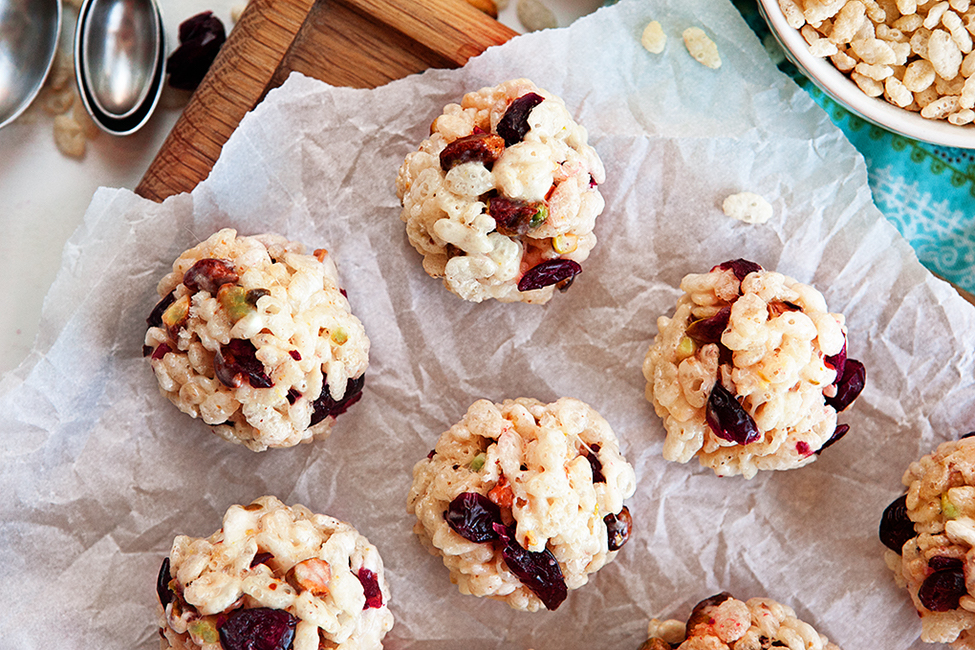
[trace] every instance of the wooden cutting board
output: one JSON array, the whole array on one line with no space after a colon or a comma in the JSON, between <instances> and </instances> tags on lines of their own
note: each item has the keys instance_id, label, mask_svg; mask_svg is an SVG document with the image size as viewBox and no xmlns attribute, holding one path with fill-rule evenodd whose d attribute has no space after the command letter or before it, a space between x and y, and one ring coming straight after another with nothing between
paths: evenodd
<instances>
[{"instance_id":1,"label":"wooden cutting board","mask_svg":"<svg viewBox=\"0 0 975 650\"><path fill-rule=\"evenodd\" d=\"M506 42L517 33L461 0L251 0L213 65L135 190L138 195L157 201L178 193L190 191L209 174L222 148L245 114L256 106L270 90L282 84L293 70L337 86L372 88L429 68L457 68L489 47Z\"/></svg>"}]
</instances>

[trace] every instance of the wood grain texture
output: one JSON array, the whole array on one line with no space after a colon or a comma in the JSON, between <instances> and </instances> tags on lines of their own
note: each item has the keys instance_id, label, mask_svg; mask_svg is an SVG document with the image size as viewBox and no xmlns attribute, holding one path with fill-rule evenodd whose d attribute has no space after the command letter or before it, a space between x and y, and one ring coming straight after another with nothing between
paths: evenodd
<instances>
[{"instance_id":1,"label":"wood grain texture","mask_svg":"<svg viewBox=\"0 0 975 650\"><path fill-rule=\"evenodd\" d=\"M178 193L190 191L209 174L224 145L245 114L256 106L271 89L280 85L293 70L334 85L371 88L430 68L458 68L490 46L506 42L517 33L470 6L465 0L252 0L205 78L198 88L135 191L141 196L157 201Z\"/></svg>"}]
</instances>

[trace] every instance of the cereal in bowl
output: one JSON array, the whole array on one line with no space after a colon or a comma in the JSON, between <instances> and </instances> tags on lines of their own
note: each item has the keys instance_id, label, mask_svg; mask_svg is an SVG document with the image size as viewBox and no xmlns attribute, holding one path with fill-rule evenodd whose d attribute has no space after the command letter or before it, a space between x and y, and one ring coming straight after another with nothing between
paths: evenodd
<instances>
[{"instance_id":1,"label":"cereal in bowl","mask_svg":"<svg viewBox=\"0 0 975 650\"><path fill-rule=\"evenodd\" d=\"M162 563L157 582L162 650L246 650L257 648L288 650L317 650L324 648L365 650L382 648L382 639L394 623L388 606L389 593L380 556L376 548L350 525L325 515L315 514L301 505L287 506L274 497L264 496L246 506L232 505L224 515L222 528L206 539L177 535L167 558Z\"/></svg>"},{"instance_id":2,"label":"cereal in bowl","mask_svg":"<svg viewBox=\"0 0 975 650\"><path fill-rule=\"evenodd\" d=\"M161 299L148 318L143 353L149 359L162 393L183 412L202 419L219 436L259 452L270 447L287 447L328 436L335 418L360 398L368 361L369 339L339 285L337 268L326 250L320 249L312 255L304 255L302 246L277 235L240 236L232 229L223 229L180 256L156 288Z\"/></svg>"},{"instance_id":3,"label":"cereal in bowl","mask_svg":"<svg viewBox=\"0 0 975 650\"><path fill-rule=\"evenodd\" d=\"M707 273L686 275L680 285L683 292L673 317L658 317L658 332L645 357L643 367L647 397L663 420L666 433L663 455L668 460L684 463L695 457L720 476L741 474L750 479L760 470L787 470L811 463L820 451L844 435L850 427L837 423L837 415L857 398L866 381L863 363L847 357L845 319L841 314L828 313L824 297L814 288L741 258L717 266Z\"/></svg>"},{"instance_id":4,"label":"cereal in bowl","mask_svg":"<svg viewBox=\"0 0 975 650\"><path fill-rule=\"evenodd\" d=\"M908 492L892 502L883 513L879 529L880 539L886 547L885 560L899 586L906 588L920 617L922 626L921 640L932 643L946 643L956 650L972 650L975 646L975 589L967 576L975 576L975 466L975 431L958 440L943 443L932 453L911 464L901 479Z\"/></svg>"},{"instance_id":5,"label":"cereal in bowl","mask_svg":"<svg viewBox=\"0 0 975 650\"><path fill-rule=\"evenodd\" d=\"M798 619L793 609L768 598L753 598L746 601L737 600L725 591L697 603L686 624L676 619L660 620L652 619L648 627L648 639L641 645L640 650L754 650L778 647L807 650L839 650L839 648L807 623Z\"/></svg>"},{"instance_id":6,"label":"cereal in bowl","mask_svg":"<svg viewBox=\"0 0 975 650\"><path fill-rule=\"evenodd\" d=\"M871 0L778 0L788 23L801 33L813 55L828 58L838 70L847 75L866 95L882 98L893 105L915 112L928 119L944 120L959 126L975 122L975 60L972 33L975 28L975 6L967 0L936 1L926 0L891 0L881 3Z\"/></svg>"},{"instance_id":7,"label":"cereal in bowl","mask_svg":"<svg viewBox=\"0 0 975 650\"><path fill-rule=\"evenodd\" d=\"M442 434L433 452L415 465L407 506L418 518L413 530L432 554L440 555L462 593L502 600L517 610L557 609L570 591L587 583L590 575L612 560L629 537L632 521L624 500L635 492L635 473L620 453L617 438L607 422L586 403L564 397L549 405L527 397L495 404L483 399L474 403L461 421Z\"/></svg>"},{"instance_id":8,"label":"cereal in bowl","mask_svg":"<svg viewBox=\"0 0 975 650\"><path fill-rule=\"evenodd\" d=\"M594 149L587 144L587 131L573 120L561 99L539 88L524 78L465 94L460 104L448 104L432 124L430 137L405 158L395 181L409 240L423 258L423 267L431 277L442 278L448 290L473 303L492 298L504 302L546 303L557 288L564 291L571 284L595 244L594 225L605 204L597 186L605 180L604 167Z\"/></svg>"}]
</instances>

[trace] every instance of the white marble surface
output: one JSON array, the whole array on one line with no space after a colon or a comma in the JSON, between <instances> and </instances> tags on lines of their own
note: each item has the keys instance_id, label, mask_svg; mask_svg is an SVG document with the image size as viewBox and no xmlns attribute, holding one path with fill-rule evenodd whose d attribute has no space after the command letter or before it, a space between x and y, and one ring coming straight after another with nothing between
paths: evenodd
<instances>
[{"instance_id":1,"label":"white marble surface","mask_svg":"<svg viewBox=\"0 0 975 650\"><path fill-rule=\"evenodd\" d=\"M0 276L2 280L5 306L0 311L0 374L15 369L31 351L38 328L44 299L60 265L65 242L78 227L95 190L102 186L134 189L179 116L179 109L159 109L144 129L131 136L118 138L103 134L89 142L85 157L79 161L62 155L54 145L53 119L36 104L20 120L0 130ZM158 0L165 22L170 50L176 46L178 23L201 11L211 10L231 29L231 12L244 4L244 0ZM562 27L600 6L602 0L546 0ZM76 11L66 6L60 47L71 51ZM516 0L510 0L510 5L501 11L500 21L521 32L515 9Z\"/></svg>"}]
</instances>

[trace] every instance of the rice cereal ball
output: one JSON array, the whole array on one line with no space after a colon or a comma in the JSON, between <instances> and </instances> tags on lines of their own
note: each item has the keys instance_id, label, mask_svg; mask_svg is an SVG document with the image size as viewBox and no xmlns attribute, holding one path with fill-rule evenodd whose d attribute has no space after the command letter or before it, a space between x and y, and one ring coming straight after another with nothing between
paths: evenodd
<instances>
[{"instance_id":1,"label":"rice cereal ball","mask_svg":"<svg viewBox=\"0 0 975 650\"><path fill-rule=\"evenodd\" d=\"M395 181L410 242L423 257L424 269L459 297L476 303L491 298L506 302L546 303L556 288L566 291L596 243L593 226L605 203L596 186L605 179L604 167L594 149L587 144L587 130L574 122L561 99L541 89L526 79L517 79L464 95L460 105L450 103L432 124L430 137L405 158Z\"/></svg>"},{"instance_id":2,"label":"rice cereal ball","mask_svg":"<svg viewBox=\"0 0 975 650\"><path fill-rule=\"evenodd\" d=\"M735 599L726 591L701 601L695 606L686 624L674 619L662 621L653 618L648 627L648 640L641 645L640 650L764 650L771 647L780 647L795 650L839 650L839 648L811 626L797 618L793 609L768 598L752 598L745 602Z\"/></svg>"},{"instance_id":3,"label":"rice cereal ball","mask_svg":"<svg viewBox=\"0 0 975 650\"><path fill-rule=\"evenodd\" d=\"M328 516L314 513L299 504L290 507L267 495L246 506L232 505L224 515L222 528L208 538L175 537L169 557L163 561L157 582L162 650L250 650L256 648L272 650L318 650L322 648L365 650L382 648L382 639L394 623L387 605L389 596L379 552L350 525Z\"/></svg>"},{"instance_id":4,"label":"rice cereal ball","mask_svg":"<svg viewBox=\"0 0 975 650\"><path fill-rule=\"evenodd\" d=\"M845 320L841 314L829 313L823 296L812 287L741 258L715 267L708 273L687 275L681 282L682 294L672 318L659 317L657 334L646 355L642 369L647 382L646 396L662 419L667 433L662 455L668 460L684 463L696 455L700 463L721 476L741 474L750 479L760 470L787 470L813 462L819 452L846 434L849 425L837 424L837 413L851 405L865 384L865 369L859 361L847 358Z\"/></svg>"},{"instance_id":5,"label":"rice cereal ball","mask_svg":"<svg viewBox=\"0 0 975 650\"><path fill-rule=\"evenodd\" d=\"M908 491L889 505L883 514L879 529L880 539L887 547L885 559L898 585L907 589L922 621L921 640L931 643L946 643L956 650L975 650L975 511L975 431L958 440L942 443L935 451L910 464L902 480Z\"/></svg>"},{"instance_id":6,"label":"rice cereal ball","mask_svg":"<svg viewBox=\"0 0 975 650\"><path fill-rule=\"evenodd\" d=\"M632 521L623 501L635 492L635 473L619 451L618 439L606 421L589 406L573 398L562 398L549 405L527 397L495 404L483 399L474 403L461 421L442 434L434 450L414 467L407 508L418 517L413 530L431 553L441 556L460 592L502 600L517 610L556 609L567 596L567 590L582 587L593 573L612 560L628 538Z\"/></svg>"},{"instance_id":7,"label":"rice cereal ball","mask_svg":"<svg viewBox=\"0 0 975 650\"><path fill-rule=\"evenodd\" d=\"M336 266L325 249L316 250L313 255L303 254L303 247L276 235L238 236L233 229L224 229L181 255L157 287L161 300L150 314L143 352L148 357L162 393L183 412L202 419L220 436L259 452L269 447L287 447L327 436L337 416L361 397L370 344L361 322L353 314L339 282Z\"/></svg>"}]
</instances>

